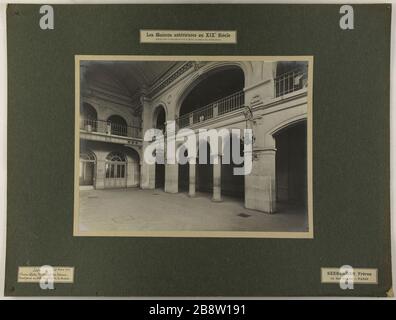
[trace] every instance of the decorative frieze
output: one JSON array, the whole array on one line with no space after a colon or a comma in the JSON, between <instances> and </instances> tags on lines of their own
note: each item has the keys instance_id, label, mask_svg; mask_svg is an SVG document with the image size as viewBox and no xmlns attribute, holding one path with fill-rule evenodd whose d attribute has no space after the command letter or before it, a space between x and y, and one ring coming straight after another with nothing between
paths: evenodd
<instances>
[{"instance_id":1,"label":"decorative frieze","mask_svg":"<svg viewBox=\"0 0 396 320\"><path fill-rule=\"evenodd\" d=\"M150 96L153 96L160 91L169 85L190 69L196 65L193 61L189 61L185 63L178 69L167 78L156 86L153 87L150 93Z\"/></svg>"}]
</instances>

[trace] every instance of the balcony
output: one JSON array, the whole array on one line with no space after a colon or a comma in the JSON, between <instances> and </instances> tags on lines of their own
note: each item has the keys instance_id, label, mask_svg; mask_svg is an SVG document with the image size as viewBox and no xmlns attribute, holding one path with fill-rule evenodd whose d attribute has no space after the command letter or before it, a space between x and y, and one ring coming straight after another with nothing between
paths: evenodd
<instances>
[{"instance_id":1,"label":"balcony","mask_svg":"<svg viewBox=\"0 0 396 320\"><path fill-rule=\"evenodd\" d=\"M112 123L108 121L100 120L80 119L80 136L85 139L92 140L110 142L124 144L138 144L142 139L142 129L139 127L131 126L127 126L116 123Z\"/></svg>"},{"instance_id":2,"label":"balcony","mask_svg":"<svg viewBox=\"0 0 396 320\"><path fill-rule=\"evenodd\" d=\"M288 72L284 73L274 79L275 98L303 89L307 86L307 70L295 70Z\"/></svg>"},{"instance_id":3,"label":"balcony","mask_svg":"<svg viewBox=\"0 0 396 320\"><path fill-rule=\"evenodd\" d=\"M230 112L240 109L244 107L244 91L240 91L213 102L203 107L197 109L191 112L181 116L177 120L177 125L181 128L192 126L223 115ZM307 69L303 70L295 70L284 73L274 79L274 99L302 89L307 88Z\"/></svg>"},{"instance_id":4,"label":"balcony","mask_svg":"<svg viewBox=\"0 0 396 320\"><path fill-rule=\"evenodd\" d=\"M243 108L244 104L244 91L240 91L233 94L215 101L203 107L197 109L192 112L186 114L181 116L177 119L177 123L180 129L186 127L202 122L209 120L238 109Z\"/></svg>"}]
</instances>

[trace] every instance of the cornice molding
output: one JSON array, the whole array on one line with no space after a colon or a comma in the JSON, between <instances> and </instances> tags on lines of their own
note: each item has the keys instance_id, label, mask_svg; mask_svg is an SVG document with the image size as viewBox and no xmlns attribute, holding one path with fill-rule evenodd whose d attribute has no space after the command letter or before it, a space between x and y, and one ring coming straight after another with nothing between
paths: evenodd
<instances>
[{"instance_id":1,"label":"cornice molding","mask_svg":"<svg viewBox=\"0 0 396 320\"><path fill-rule=\"evenodd\" d=\"M192 68L196 69L197 63L193 61L187 61L181 66L167 77L165 79L161 79L150 88L148 95L148 97L152 98L175 81L180 77L186 72Z\"/></svg>"}]
</instances>

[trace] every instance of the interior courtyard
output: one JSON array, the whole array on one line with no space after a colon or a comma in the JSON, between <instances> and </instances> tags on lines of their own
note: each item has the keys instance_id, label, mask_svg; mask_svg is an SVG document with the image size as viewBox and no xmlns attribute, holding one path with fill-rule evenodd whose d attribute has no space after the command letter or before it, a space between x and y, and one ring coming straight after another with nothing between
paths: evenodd
<instances>
[{"instance_id":1,"label":"interior courtyard","mask_svg":"<svg viewBox=\"0 0 396 320\"><path fill-rule=\"evenodd\" d=\"M275 232L307 232L309 228L308 201L307 112L308 108L307 89L308 83L307 62L247 61L82 61L80 67L81 97L80 101L79 216L78 225L81 231L252 231ZM144 140L144 133L151 128L159 129L165 134L170 121L175 121L177 130L188 128L196 132L200 129L253 129L252 170L246 175L234 175L234 169L245 165L237 162L221 163L225 155L219 150L213 150L207 141L198 141L198 150L206 149L207 163L201 165L196 157L192 159L179 141L177 152L185 153L189 160L184 164L159 163L151 164L144 161L144 151L150 142ZM239 154L243 160L245 153L242 134L238 137L230 136L229 149L239 147ZM237 139L236 144L231 145L231 139Z\"/></svg>"}]
</instances>

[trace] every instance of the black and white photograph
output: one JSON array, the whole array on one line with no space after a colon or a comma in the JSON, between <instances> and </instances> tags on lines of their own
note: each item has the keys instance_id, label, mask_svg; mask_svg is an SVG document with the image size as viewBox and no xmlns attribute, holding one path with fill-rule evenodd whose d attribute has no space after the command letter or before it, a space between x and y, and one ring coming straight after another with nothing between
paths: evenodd
<instances>
[{"instance_id":1,"label":"black and white photograph","mask_svg":"<svg viewBox=\"0 0 396 320\"><path fill-rule=\"evenodd\" d=\"M2 7L3 22L3 59L3 122L4 178L3 269L0 273L5 299L44 298L140 300L141 304L129 312L138 318L215 318L252 315L263 309L257 300L289 298L394 298L396 255L394 243L395 220L395 126L394 107L396 87L393 43L396 14L390 3L342 3L337 0L325 5L304 1L296 3L221 1L214 3L202 1L100 1L66 0L61 3L22 3L16 0Z\"/></svg>"},{"instance_id":2,"label":"black and white photograph","mask_svg":"<svg viewBox=\"0 0 396 320\"><path fill-rule=\"evenodd\" d=\"M222 57L76 56L76 159L74 231L75 236L165 236L230 237L291 237L312 238L311 171L312 57Z\"/></svg>"}]
</instances>

